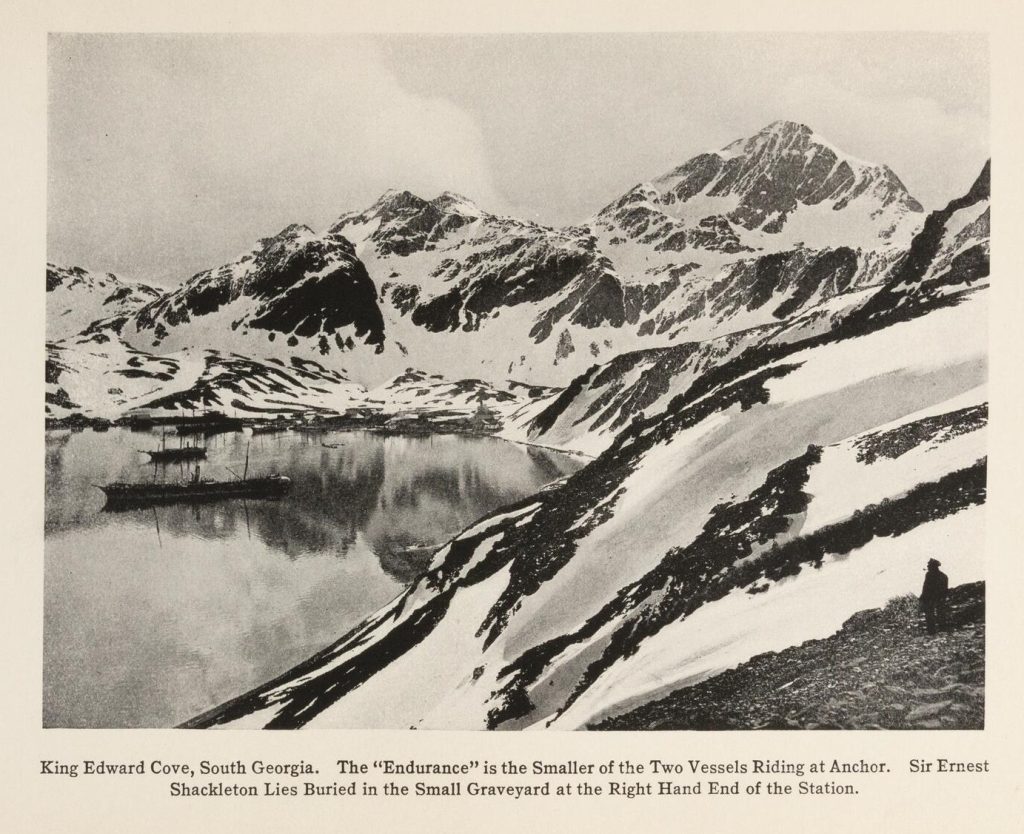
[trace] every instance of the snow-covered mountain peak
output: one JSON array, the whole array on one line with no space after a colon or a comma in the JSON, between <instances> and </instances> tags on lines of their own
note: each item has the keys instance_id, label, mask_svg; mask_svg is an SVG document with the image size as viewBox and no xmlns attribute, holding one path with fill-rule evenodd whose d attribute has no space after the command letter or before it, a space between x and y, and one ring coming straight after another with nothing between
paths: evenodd
<instances>
[{"instance_id":1,"label":"snow-covered mountain peak","mask_svg":"<svg viewBox=\"0 0 1024 834\"><path fill-rule=\"evenodd\" d=\"M751 136L738 139L721 149L719 153L723 158L727 158L744 153L752 145L762 145L772 141L789 144L801 137L810 137L815 133L808 125L788 120L776 120L761 129Z\"/></svg>"},{"instance_id":2,"label":"snow-covered mountain peak","mask_svg":"<svg viewBox=\"0 0 1024 834\"><path fill-rule=\"evenodd\" d=\"M472 219L476 219L486 214L480 207L463 195L447 190L430 200L426 200L410 191L391 188L384 192L376 201L363 211L349 212L339 218L332 230L375 222L382 226L398 222L407 224L424 225L437 222L447 215L456 215Z\"/></svg>"},{"instance_id":3,"label":"snow-covered mountain peak","mask_svg":"<svg viewBox=\"0 0 1024 834\"><path fill-rule=\"evenodd\" d=\"M841 150L805 124L781 119L718 150L701 153L650 182L642 183L601 211L594 220L595 226L609 233L610 240L632 239L654 244L654 250L677 252L685 248L731 254L804 246L820 248L846 245L869 250L906 245L923 220L922 209L890 167L867 162Z\"/></svg>"},{"instance_id":4,"label":"snow-covered mountain peak","mask_svg":"<svg viewBox=\"0 0 1024 834\"><path fill-rule=\"evenodd\" d=\"M314 233L312 229L304 224L294 223L289 225L271 239L278 240L296 240L305 236L312 236Z\"/></svg>"},{"instance_id":5,"label":"snow-covered mountain peak","mask_svg":"<svg viewBox=\"0 0 1024 834\"><path fill-rule=\"evenodd\" d=\"M307 225L295 223L286 227L276 234L259 240L257 246L251 253L253 257L259 253L263 254L271 252L294 248L298 245L315 237L315 233Z\"/></svg>"},{"instance_id":6,"label":"snow-covered mountain peak","mask_svg":"<svg viewBox=\"0 0 1024 834\"><path fill-rule=\"evenodd\" d=\"M814 132L808 125L790 120L780 119L773 122L761 129L760 134L785 135L802 134L808 134Z\"/></svg>"},{"instance_id":7,"label":"snow-covered mountain peak","mask_svg":"<svg viewBox=\"0 0 1024 834\"><path fill-rule=\"evenodd\" d=\"M792 211L797 204L814 205L830 200L839 210L865 192L873 191L872 196L884 206L897 201L909 212L921 212L922 208L888 166L869 163L843 151L806 125L790 121L776 121L749 137L737 140L717 152L699 155L656 180L653 184L663 193L683 202L699 194L714 196L736 195L751 204L740 219L746 229L760 226L772 211Z\"/></svg>"},{"instance_id":8,"label":"snow-covered mountain peak","mask_svg":"<svg viewBox=\"0 0 1024 834\"><path fill-rule=\"evenodd\" d=\"M444 212L454 213L474 218L487 214L473 202L464 196L452 191L445 191L430 201L433 206Z\"/></svg>"},{"instance_id":9,"label":"snow-covered mountain peak","mask_svg":"<svg viewBox=\"0 0 1024 834\"><path fill-rule=\"evenodd\" d=\"M427 201L410 191L391 188L385 191L368 210L383 218L390 218L396 215L420 211L428 205Z\"/></svg>"},{"instance_id":10,"label":"snow-covered mountain peak","mask_svg":"<svg viewBox=\"0 0 1024 834\"><path fill-rule=\"evenodd\" d=\"M329 231L333 233L341 233L355 242L360 256L405 256L435 247L437 242L464 226L488 215L468 199L449 190L428 201L407 190L389 189L367 209L341 215Z\"/></svg>"}]
</instances>

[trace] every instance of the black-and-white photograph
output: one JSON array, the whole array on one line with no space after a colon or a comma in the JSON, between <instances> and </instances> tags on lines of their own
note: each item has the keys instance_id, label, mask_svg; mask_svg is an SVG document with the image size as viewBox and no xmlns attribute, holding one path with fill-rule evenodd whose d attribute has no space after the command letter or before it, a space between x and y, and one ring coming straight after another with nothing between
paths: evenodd
<instances>
[{"instance_id":1,"label":"black-and-white photograph","mask_svg":"<svg viewBox=\"0 0 1024 834\"><path fill-rule=\"evenodd\" d=\"M990 205L989 52L986 34L905 31L825 33L265 34L50 33L47 43L45 469L42 722L45 728L303 728L501 730L960 730L985 728L985 535Z\"/></svg>"}]
</instances>

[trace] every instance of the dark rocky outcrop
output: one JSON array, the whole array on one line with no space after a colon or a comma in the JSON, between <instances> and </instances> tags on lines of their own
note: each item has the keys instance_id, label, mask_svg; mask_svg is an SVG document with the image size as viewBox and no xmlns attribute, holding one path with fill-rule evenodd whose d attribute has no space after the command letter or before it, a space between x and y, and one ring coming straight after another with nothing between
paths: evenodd
<instances>
[{"instance_id":1,"label":"dark rocky outcrop","mask_svg":"<svg viewBox=\"0 0 1024 834\"><path fill-rule=\"evenodd\" d=\"M213 313L239 300L248 300L252 303L233 324L308 338L335 333L339 329L351 327L361 342L381 349L384 339L384 322L377 300L376 288L350 242L340 235L314 236L307 227L292 224L274 237L261 240L254 251L233 263L197 274L178 289L145 306L133 318L140 331L153 330L156 345L175 327Z\"/></svg>"}]
</instances>

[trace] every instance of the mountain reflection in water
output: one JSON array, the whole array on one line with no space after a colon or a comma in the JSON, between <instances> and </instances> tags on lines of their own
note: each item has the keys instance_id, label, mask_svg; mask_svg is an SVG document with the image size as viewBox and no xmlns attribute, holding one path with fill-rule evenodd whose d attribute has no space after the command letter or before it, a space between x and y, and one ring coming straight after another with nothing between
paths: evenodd
<instances>
[{"instance_id":1,"label":"mountain reflection in water","mask_svg":"<svg viewBox=\"0 0 1024 834\"><path fill-rule=\"evenodd\" d=\"M48 726L169 726L275 676L327 644L392 598L429 564L434 549L476 519L582 466L580 459L493 439L461 436L390 437L364 432L266 435L224 434L208 440L208 460L200 463L204 477L227 478L242 471L249 446L249 474L282 473L293 479L292 491L280 500L241 500L107 512L97 483L188 477L190 467L178 464L153 467L139 451L159 447L160 433L143 434L114 429L108 432L46 433L44 723Z\"/></svg>"}]
</instances>

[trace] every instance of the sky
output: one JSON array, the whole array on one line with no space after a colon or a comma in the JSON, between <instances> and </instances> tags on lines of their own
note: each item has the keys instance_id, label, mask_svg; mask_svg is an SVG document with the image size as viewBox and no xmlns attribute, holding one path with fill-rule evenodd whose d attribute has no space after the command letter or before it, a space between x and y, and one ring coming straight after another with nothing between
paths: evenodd
<instances>
[{"instance_id":1,"label":"sky","mask_svg":"<svg viewBox=\"0 0 1024 834\"><path fill-rule=\"evenodd\" d=\"M988 47L984 35L929 33L745 34L673 34L513 35L50 35L48 63L48 260L169 286L250 250L256 241L298 221L321 231L343 212L366 208L387 188L407 189L428 199L448 189L463 194L487 210L559 225L581 222L637 183L656 177L703 151L719 148L780 118L805 123L852 156L892 167L928 210L966 192L989 155Z\"/></svg>"}]
</instances>

